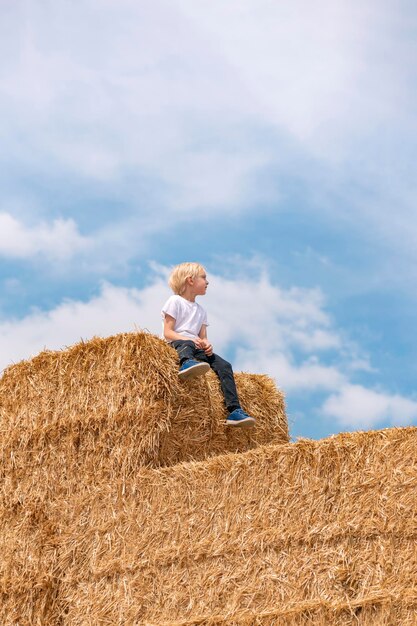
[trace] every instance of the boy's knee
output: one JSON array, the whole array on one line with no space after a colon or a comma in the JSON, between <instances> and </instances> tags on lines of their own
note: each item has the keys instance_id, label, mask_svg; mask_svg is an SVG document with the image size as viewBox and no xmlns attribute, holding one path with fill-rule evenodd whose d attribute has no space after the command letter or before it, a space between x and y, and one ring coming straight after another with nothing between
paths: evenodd
<instances>
[{"instance_id":1,"label":"boy's knee","mask_svg":"<svg viewBox=\"0 0 417 626\"><path fill-rule=\"evenodd\" d=\"M232 371L232 367L231 363L222 358L217 355L214 355L218 369L220 369L224 371L228 371L228 370Z\"/></svg>"},{"instance_id":2,"label":"boy's knee","mask_svg":"<svg viewBox=\"0 0 417 626\"><path fill-rule=\"evenodd\" d=\"M180 364L187 360L191 359L195 357L196 347L192 340L180 340L176 342L173 342L173 346L178 354L180 360Z\"/></svg>"}]
</instances>

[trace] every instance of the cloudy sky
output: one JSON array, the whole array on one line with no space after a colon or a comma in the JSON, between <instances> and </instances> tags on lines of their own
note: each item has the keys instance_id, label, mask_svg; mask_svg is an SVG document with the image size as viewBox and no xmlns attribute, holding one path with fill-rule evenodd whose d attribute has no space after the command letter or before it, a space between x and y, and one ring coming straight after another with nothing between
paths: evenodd
<instances>
[{"instance_id":1,"label":"cloudy sky","mask_svg":"<svg viewBox=\"0 0 417 626\"><path fill-rule=\"evenodd\" d=\"M265 0L12 0L0 4L0 369L47 348L60 349L81 339L144 328L159 334L161 305L170 294L165 280L172 264L195 259L206 265L211 286L202 303L209 312L209 334L216 351L231 359L236 370L269 373L286 393L291 434L317 438L341 431L417 424L416 351L417 212L416 207L417 8L412 0L294 0L290 2Z\"/></svg>"}]
</instances>

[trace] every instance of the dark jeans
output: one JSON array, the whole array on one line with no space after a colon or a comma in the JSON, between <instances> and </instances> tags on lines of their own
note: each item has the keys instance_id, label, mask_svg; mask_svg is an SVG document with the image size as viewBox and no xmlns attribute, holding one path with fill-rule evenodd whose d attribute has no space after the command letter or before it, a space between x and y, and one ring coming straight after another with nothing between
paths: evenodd
<instances>
[{"instance_id":1,"label":"dark jeans","mask_svg":"<svg viewBox=\"0 0 417 626\"><path fill-rule=\"evenodd\" d=\"M180 366L186 361L190 359L207 362L215 372L219 378L221 387L224 397L226 406L229 412L241 407L240 404L237 391L231 364L219 356L214 354L207 356L203 350L196 347L195 343L191 340L177 340L170 344L177 350L180 360Z\"/></svg>"}]
</instances>

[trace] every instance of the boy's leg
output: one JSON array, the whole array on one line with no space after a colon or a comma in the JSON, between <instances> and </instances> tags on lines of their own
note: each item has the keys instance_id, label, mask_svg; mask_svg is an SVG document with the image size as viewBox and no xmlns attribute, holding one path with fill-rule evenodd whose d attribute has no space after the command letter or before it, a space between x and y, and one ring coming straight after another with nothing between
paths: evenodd
<instances>
[{"instance_id":1,"label":"boy's leg","mask_svg":"<svg viewBox=\"0 0 417 626\"><path fill-rule=\"evenodd\" d=\"M241 409L232 368L231 364L217 354L207 356L204 351L196 347L194 341L188 340L173 341L171 345L176 349L180 359L180 370L179 375L182 380L191 379L202 374L206 371L203 366L210 367L215 371L219 379L226 406L229 412L226 424L230 426L238 426L249 427L255 425L255 419L247 414Z\"/></svg>"},{"instance_id":2,"label":"boy's leg","mask_svg":"<svg viewBox=\"0 0 417 626\"><path fill-rule=\"evenodd\" d=\"M214 353L213 355L206 357L208 362L219 378L226 405L229 412L226 422L226 426L250 427L254 426L256 420L245 412L240 405L233 372L231 364Z\"/></svg>"},{"instance_id":3,"label":"boy's leg","mask_svg":"<svg viewBox=\"0 0 417 626\"><path fill-rule=\"evenodd\" d=\"M229 412L231 412L240 407L240 403L233 372L231 364L217 354L212 354L211 356L205 357L210 366L215 372L219 378L221 387L224 397L226 406Z\"/></svg>"},{"instance_id":4,"label":"boy's leg","mask_svg":"<svg viewBox=\"0 0 417 626\"><path fill-rule=\"evenodd\" d=\"M179 376L181 380L190 380L205 373L209 370L209 365L205 358L201 358L201 356L205 357L205 352L197 348L192 340L180 340L172 342L172 345L176 350L180 359L180 365Z\"/></svg>"},{"instance_id":5,"label":"boy's leg","mask_svg":"<svg viewBox=\"0 0 417 626\"><path fill-rule=\"evenodd\" d=\"M215 372L219 378L225 401L226 406L229 412L241 407L240 404L237 391L231 364L216 354L209 356L205 354L204 350L198 349L192 340L178 340L171 343L178 353L180 360L180 368L186 361L195 360L202 361L208 363Z\"/></svg>"},{"instance_id":6,"label":"boy's leg","mask_svg":"<svg viewBox=\"0 0 417 626\"><path fill-rule=\"evenodd\" d=\"M171 344L176 350L179 356L180 360L180 366L186 361L195 358L196 347L194 342L190 340L179 340L171 342Z\"/></svg>"}]
</instances>

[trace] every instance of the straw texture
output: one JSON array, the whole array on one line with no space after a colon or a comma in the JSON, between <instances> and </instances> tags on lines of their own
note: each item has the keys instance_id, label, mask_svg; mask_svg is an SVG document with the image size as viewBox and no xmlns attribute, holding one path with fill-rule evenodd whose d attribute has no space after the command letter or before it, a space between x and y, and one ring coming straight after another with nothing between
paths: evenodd
<instances>
[{"instance_id":1,"label":"straw texture","mask_svg":"<svg viewBox=\"0 0 417 626\"><path fill-rule=\"evenodd\" d=\"M193 382L181 383L178 378L178 356L168 344L151 334L140 332L82 342L67 350L56 352L44 352L32 360L22 362L7 369L0 381L0 444L3 457L24 470L31 465L47 468L51 478L58 480L67 475L71 478L80 473L91 478L99 474L107 478L134 473L142 466L165 466L185 460L200 460L215 454L244 451L264 443L288 442L288 429L283 395L267 376L236 374L236 380L243 407L257 419L257 428L244 432L225 427L226 412L217 376L212 372Z\"/></svg>"},{"instance_id":2,"label":"straw texture","mask_svg":"<svg viewBox=\"0 0 417 626\"><path fill-rule=\"evenodd\" d=\"M318 442L302 440L295 444L262 446L244 453L223 455L200 462L184 463L163 469L141 468L132 476L117 475L109 482L89 480L81 473L64 495L58 485L50 486L48 494L23 480L14 483L10 469L2 482L0 624L84 625L192 626L197 625L270 625L297 626L312 623L322 625L407 626L417 623L417 454L417 429L409 428L367 433L346 434Z\"/></svg>"}]
</instances>

